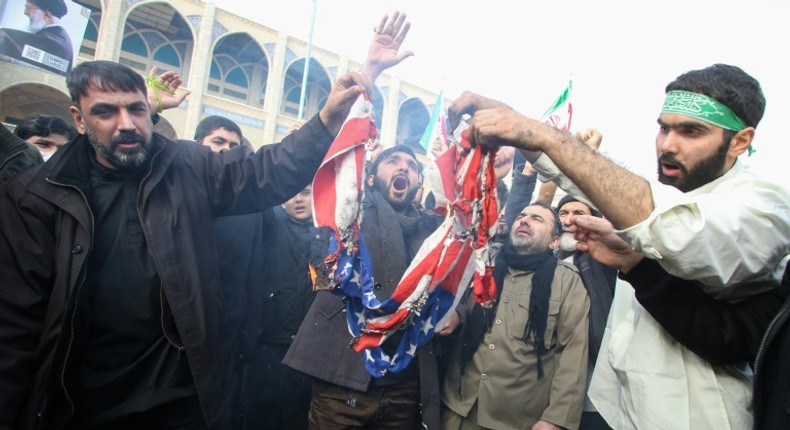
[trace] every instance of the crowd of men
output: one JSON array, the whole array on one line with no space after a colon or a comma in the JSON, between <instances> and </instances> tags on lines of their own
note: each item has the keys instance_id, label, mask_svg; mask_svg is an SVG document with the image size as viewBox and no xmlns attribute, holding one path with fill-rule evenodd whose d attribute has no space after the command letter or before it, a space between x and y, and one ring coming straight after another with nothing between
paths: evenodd
<instances>
[{"instance_id":1,"label":"crowd of men","mask_svg":"<svg viewBox=\"0 0 790 430\"><path fill-rule=\"evenodd\" d=\"M613 163L597 151L603 137L596 129L575 135L522 115L501 102L466 91L449 106L451 129L468 117L465 137L471 145L502 150L497 162L499 180L512 168L512 189L500 191L501 229L492 240L494 299L480 304L471 293L461 298L434 336L401 371L372 376L353 344L346 313L349 298L334 291L314 291L312 271L324 264L333 230L314 225L311 181L359 95L369 91L379 74L413 54L399 49L411 26L398 11L378 22L363 69L338 77L321 112L293 128L284 140L253 150L234 121L211 115L200 122L192 140L171 141L151 131L158 111L178 106L188 94L176 94L181 80L169 71L147 82L132 69L110 61L79 63L66 77L74 126L41 114L25 120L14 132L0 129L0 429L561 429L786 429L790 378L781 370L788 355L790 192L744 168L738 157L750 149L766 103L759 83L738 67L720 64L683 73L667 86L656 139L658 181L649 181ZM369 252L375 295L382 300L392 295L423 244L445 219L430 207L422 163L409 146L382 143L365 165L361 235ZM568 194L552 207L553 190L532 196L538 182L560 186ZM381 345L392 356L403 332L398 330Z\"/></svg>"}]
</instances>

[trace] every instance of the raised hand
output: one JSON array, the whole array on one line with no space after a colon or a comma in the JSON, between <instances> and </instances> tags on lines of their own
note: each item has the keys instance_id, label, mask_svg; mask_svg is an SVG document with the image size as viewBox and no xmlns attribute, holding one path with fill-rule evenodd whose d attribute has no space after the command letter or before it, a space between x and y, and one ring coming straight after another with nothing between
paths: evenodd
<instances>
[{"instance_id":1,"label":"raised hand","mask_svg":"<svg viewBox=\"0 0 790 430\"><path fill-rule=\"evenodd\" d=\"M324 106L319 113L319 117L330 133L334 135L337 135L351 108L360 94L364 92L370 93L371 84L366 77L359 73L351 72L340 76L335 82Z\"/></svg>"},{"instance_id":2,"label":"raised hand","mask_svg":"<svg viewBox=\"0 0 790 430\"><path fill-rule=\"evenodd\" d=\"M602 136L601 132L594 128L590 128L581 133L577 132L576 135L577 138L582 141L590 147L597 150L600 146L602 141Z\"/></svg>"},{"instance_id":3,"label":"raised hand","mask_svg":"<svg viewBox=\"0 0 790 430\"><path fill-rule=\"evenodd\" d=\"M400 48L407 35L410 28L410 23L406 21L406 15L395 11L392 16L384 15L381 19L379 23L374 29L374 35L369 46L368 54L360 72L368 77L371 82L375 82L379 74L385 70L398 64L405 59L415 54L411 51L406 51L400 52Z\"/></svg>"},{"instance_id":4,"label":"raised hand","mask_svg":"<svg viewBox=\"0 0 790 430\"><path fill-rule=\"evenodd\" d=\"M496 107L492 109L477 110L469 122L470 123L468 138L473 145L480 145L489 147L500 146L511 146L528 150L540 150L534 139L535 135L532 131L532 127L543 128L554 128L524 116L514 110L507 107Z\"/></svg>"},{"instance_id":5,"label":"raised hand","mask_svg":"<svg viewBox=\"0 0 790 430\"><path fill-rule=\"evenodd\" d=\"M147 99L152 112L161 112L166 109L177 107L190 95L190 92L182 92L178 96L176 93L178 89L183 82L179 74L173 71L167 71L157 76L157 67L153 66L146 78L147 94Z\"/></svg>"},{"instance_id":6,"label":"raised hand","mask_svg":"<svg viewBox=\"0 0 790 430\"><path fill-rule=\"evenodd\" d=\"M455 130L461 121L463 115L467 114L471 116L478 110L490 109L498 107L510 108L505 104L493 99L487 98L478 94L469 91L465 91L448 106L448 119L450 123L450 129Z\"/></svg>"}]
</instances>

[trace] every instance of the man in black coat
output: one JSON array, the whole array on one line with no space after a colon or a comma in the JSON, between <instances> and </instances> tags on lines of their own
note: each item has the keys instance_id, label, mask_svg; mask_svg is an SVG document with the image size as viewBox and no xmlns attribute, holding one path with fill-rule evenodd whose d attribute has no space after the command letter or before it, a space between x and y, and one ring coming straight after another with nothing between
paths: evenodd
<instances>
[{"instance_id":1,"label":"man in black coat","mask_svg":"<svg viewBox=\"0 0 790 430\"><path fill-rule=\"evenodd\" d=\"M24 14L30 19L29 32L12 29L0 29L0 53L7 56L62 74L67 73L73 67L73 48L72 41L66 29L59 25L61 19L67 12L67 7L64 0L26 0Z\"/></svg>"},{"instance_id":2,"label":"man in black coat","mask_svg":"<svg viewBox=\"0 0 790 430\"><path fill-rule=\"evenodd\" d=\"M331 229L313 226L311 203L312 197L310 185L282 205L256 214L220 217L215 224L223 289L238 303L232 306L243 311L240 315L231 315L233 338L242 355L244 366L240 407L243 414L243 427L248 429L289 430L306 429L313 380L303 374L285 366L281 362L315 297L309 267L320 265L327 253Z\"/></svg>"},{"instance_id":3,"label":"man in black coat","mask_svg":"<svg viewBox=\"0 0 790 430\"><path fill-rule=\"evenodd\" d=\"M323 109L297 132L279 144L265 145L255 153L246 148L219 155L196 145L169 141L154 132L144 79L128 67L113 62L97 61L81 63L66 78L73 103L71 113L80 135L46 162L13 178L0 187L0 354L0 428L59 428L70 425L110 428L150 428L154 427L229 428L230 351L222 293L219 286L215 241L210 227L218 215L260 211L284 201L307 185L358 96L369 87L369 81L356 72L339 77Z\"/></svg>"}]
</instances>

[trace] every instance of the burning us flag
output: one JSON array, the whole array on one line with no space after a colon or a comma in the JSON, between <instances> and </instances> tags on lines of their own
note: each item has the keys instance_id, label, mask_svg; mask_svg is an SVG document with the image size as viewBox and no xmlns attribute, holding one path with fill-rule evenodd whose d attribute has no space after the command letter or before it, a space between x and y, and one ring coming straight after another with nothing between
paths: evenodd
<instances>
[{"instance_id":1,"label":"burning us flag","mask_svg":"<svg viewBox=\"0 0 790 430\"><path fill-rule=\"evenodd\" d=\"M376 132L370 117L370 103L361 95L328 152L313 182L313 203L316 226L330 226L335 233L330 244L329 255L325 261L327 269L326 285L319 285L345 297L348 328L354 339L353 349L362 353L367 371L375 377L405 369L418 352L445 323L462 297L468 285L472 284L483 299L489 298L494 285L487 250L488 239L495 231L498 211L495 193L496 183L493 167L495 150L470 147L464 138L460 144L455 144L426 171L426 178L439 182L450 211L444 223L426 239L390 297L379 299L375 293L371 261L361 234L363 189L362 180L365 144ZM388 355L381 347L383 342L401 328L403 333L392 355Z\"/></svg>"}]
</instances>

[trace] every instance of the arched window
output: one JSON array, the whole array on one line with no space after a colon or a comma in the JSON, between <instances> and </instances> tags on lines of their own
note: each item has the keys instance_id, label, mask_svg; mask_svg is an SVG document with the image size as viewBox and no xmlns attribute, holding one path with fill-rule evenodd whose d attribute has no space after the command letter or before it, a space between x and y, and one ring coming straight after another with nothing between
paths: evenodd
<instances>
[{"instance_id":1,"label":"arched window","mask_svg":"<svg viewBox=\"0 0 790 430\"><path fill-rule=\"evenodd\" d=\"M93 13L87 23L83 39L80 46L79 55L92 60L95 55L97 45L98 33L96 18L97 20L97 14Z\"/></svg>"},{"instance_id":2,"label":"arched window","mask_svg":"<svg viewBox=\"0 0 790 430\"><path fill-rule=\"evenodd\" d=\"M212 60L211 63L209 76L211 79L215 79L220 80L221 78L221 72L219 66L216 61Z\"/></svg>"},{"instance_id":3,"label":"arched window","mask_svg":"<svg viewBox=\"0 0 790 430\"><path fill-rule=\"evenodd\" d=\"M131 67L142 74L147 74L154 65L161 71L173 71L179 74L187 86L189 78L187 74L194 43L191 27L176 9L168 2L160 2L156 1L131 7L123 29L124 36L118 61L123 64ZM141 3L138 1L126 1L126 3Z\"/></svg>"},{"instance_id":4,"label":"arched window","mask_svg":"<svg viewBox=\"0 0 790 430\"><path fill-rule=\"evenodd\" d=\"M249 84L247 76L243 69L240 67L236 67L228 73L226 78L225 87L223 91L223 94L237 99L246 101L247 97Z\"/></svg>"},{"instance_id":5,"label":"arched window","mask_svg":"<svg viewBox=\"0 0 790 430\"><path fill-rule=\"evenodd\" d=\"M92 20L89 20L87 24L84 36L84 39L90 40L91 41L96 42L98 38L98 31L95 25Z\"/></svg>"},{"instance_id":6,"label":"arched window","mask_svg":"<svg viewBox=\"0 0 790 430\"><path fill-rule=\"evenodd\" d=\"M249 85L246 75L243 70L239 67L237 67L228 74L226 81L229 83L246 89Z\"/></svg>"},{"instance_id":7,"label":"arched window","mask_svg":"<svg viewBox=\"0 0 790 430\"><path fill-rule=\"evenodd\" d=\"M165 64L170 65L178 69L181 67L181 62L178 55L176 51L170 44L167 44L162 46L158 49L154 55L154 60Z\"/></svg>"},{"instance_id":8,"label":"arched window","mask_svg":"<svg viewBox=\"0 0 790 430\"><path fill-rule=\"evenodd\" d=\"M148 56L148 48L143 40L140 35L135 33L128 36L123 40L121 47L122 50L136 55L140 57L147 58Z\"/></svg>"},{"instance_id":9,"label":"arched window","mask_svg":"<svg viewBox=\"0 0 790 430\"><path fill-rule=\"evenodd\" d=\"M265 85L268 74L268 68L267 57L258 43L248 33L232 33L221 37L214 49L207 87L208 92L221 96L230 97L256 108L262 108L264 103Z\"/></svg>"},{"instance_id":10,"label":"arched window","mask_svg":"<svg viewBox=\"0 0 790 430\"><path fill-rule=\"evenodd\" d=\"M296 86L291 89L286 95L286 102L284 105L284 110L289 113L294 115L298 115L299 111L299 106L301 95L301 86Z\"/></svg>"}]
</instances>

